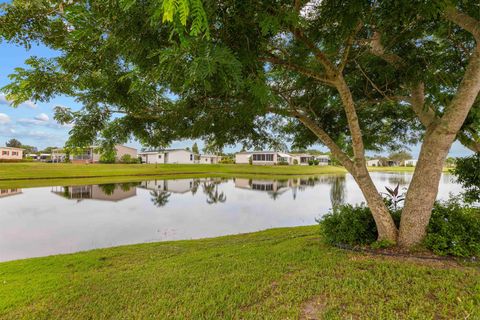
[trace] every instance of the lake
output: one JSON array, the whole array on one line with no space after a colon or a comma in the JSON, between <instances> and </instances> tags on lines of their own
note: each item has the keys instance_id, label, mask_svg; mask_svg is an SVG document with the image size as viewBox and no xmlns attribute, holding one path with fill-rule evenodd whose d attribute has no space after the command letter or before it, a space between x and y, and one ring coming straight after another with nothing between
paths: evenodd
<instances>
[{"instance_id":1,"label":"lake","mask_svg":"<svg viewBox=\"0 0 480 320\"><path fill-rule=\"evenodd\" d=\"M334 204L349 203L354 204L364 201L361 193L350 175L321 175L309 178L298 177L282 180L275 180L259 177L254 179L238 178L214 178L163 180L149 180L133 183L12 189L0 189L0 261L4 261L80 251L121 245L183 239L192 239L250 232L270 228L316 224L315 220L325 214ZM385 191L384 186L394 187L398 184L403 188L409 185L412 173L393 173L373 172L372 177L380 191ZM462 190L451 175L443 174L438 199L446 199L450 193L457 194Z\"/></svg>"}]
</instances>

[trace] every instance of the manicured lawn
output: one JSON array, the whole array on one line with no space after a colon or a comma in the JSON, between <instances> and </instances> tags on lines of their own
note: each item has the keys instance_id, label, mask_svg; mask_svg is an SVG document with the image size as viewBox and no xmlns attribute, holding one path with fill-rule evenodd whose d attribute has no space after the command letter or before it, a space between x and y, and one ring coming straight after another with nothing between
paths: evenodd
<instances>
[{"instance_id":1,"label":"manicured lawn","mask_svg":"<svg viewBox=\"0 0 480 320\"><path fill-rule=\"evenodd\" d=\"M241 165L185 165L180 164L160 165L147 165L99 164L80 165L68 164L34 163L0 163L0 185L7 185L2 181L28 179L68 179L89 178L129 177L148 176L152 176L168 178L168 176L178 178L182 176L196 176L255 175L265 175L278 177L282 176L345 173L347 172L343 167L335 166L263 166ZM414 168L410 167L370 167L370 171L399 172L413 172ZM133 178L106 179L105 182L110 182L127 181ZM45 183L32 183L32 186L39 185L45 185Z\"/></svg>"},{"instance_id":2,"label":"manicured lawn","mask_svg":"<svg viewBox=\"0 0 480 320\"><path fill-rule=\"evenodd\" d=\"M474 267L459 266L452 262L429 262L370 256L329 247L322 243L318 226L274 229L256 233L200 240L154 243L104 249L74 254L0 263L0 318L5 319L221 319L292 319L313 317L331 319L480 319L480 271Z\"/></svg>"},{"instance_id":3,"label":"manicured lawn","mask_svg":"<svg viewBox=\"0 0 480 320\"><path fill-rule=\"evenodd\" d=\"M201 165L183 164L154 165L140 164L136 165L114 164L91 164L87 165L69 164L35 163L0 163L0 180L13 179L38 179L61 178L98 177L121 176L173 175L186 174L253 174L257 175L261 174L270 175L304 175L328 173L343 173L347 171L343 167L327 166L264 166L242 165Z\"/></svg>"}]
</instances>

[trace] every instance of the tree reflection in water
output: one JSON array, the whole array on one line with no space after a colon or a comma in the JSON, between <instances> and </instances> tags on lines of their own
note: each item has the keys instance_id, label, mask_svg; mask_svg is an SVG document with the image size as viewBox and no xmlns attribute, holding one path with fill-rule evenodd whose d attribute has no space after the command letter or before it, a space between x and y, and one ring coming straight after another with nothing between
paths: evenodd
<instances>
[{"instance_id":1,"label":"tree reflection in water","mask_svg":"<svg viewBox=\"0 0 480 320\"><path fill-rule=\"evenodd\" d=\"M171 195L171 193L166 191L158 190L154 190L150 192L151 198L152 196L151 200L154 205L158 207L162 207L166 205L168 202Z\"/></svg>"},{"instance_id":2,"label":"tree reflection in water","mask_svg":"<svg viewBox=\"0 0 480 320\"><path fill-rule=\"evenodd\" d=\"M224 193L218 191L218 186L221 182L222 184L222 179L218 180L207 181L202 184L204 194L207 195L207 203L210 204L224 203L226 201L226 197Z\"/></svg>"},{"instance_id":3,"label":"tree reflection in water","mask_svg":"<svg viewBox=\"0 0 480 320\"><path fill-rule=\"evenodd\" d=\"M112 183L110 184L102 184L98 185L99 187L105 195L110 196L114 194L116 188L116 184Z\"/></svg>"},{"instance_id":4,"label":"tree reflection in water","mask_svg":"<svg viewBox=\"0 0 480 320\"><path fill-rule=\"evenodd\" d=\"M345 203L346 178L346 176L344 175L340 175L332 177L332 182L330 192L330 197L332 208L334 208L341 205Z\"/></svg>"}]
</instances>

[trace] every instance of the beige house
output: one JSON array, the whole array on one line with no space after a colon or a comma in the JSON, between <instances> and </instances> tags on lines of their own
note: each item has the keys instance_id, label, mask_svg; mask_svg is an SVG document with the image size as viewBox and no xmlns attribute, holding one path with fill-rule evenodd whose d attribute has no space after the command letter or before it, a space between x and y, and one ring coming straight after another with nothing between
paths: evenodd
<instances>
[{"instance_id":1,"label":"beige house","mask_svg":"<svg viewBox=\"0 0 480 320\"><path fill-rule=\"evenodd\" d=\"M21 160L23 157L23 153L24 149L19 148L7 147L0 147L0 160Z\"/></svg>"},{"instance_id":2,"label":"beige house","mask_svg":"<svg viewBox=\"0 0 480 320\"><path fill-rule=\"evenodd\" d=\"M69 156L72 163L97 163L100 161L101 155L96 146L90 146L92 147L85 148L83 153ZM122 145L116 145L115 148L116 153L115 160L116 162L120 162L121 158L125 155L129 155L133 158L137 158L138 154L137 153L137 149L129 147Z\"/></svg>"},{"instance_id":3,"label":"beige house","mask_svg":"<svg viewBox=\"0 0 480 320\"><path fill-rule=\"evenodd\" d=\"M111 190L107 190L101 185L68 186L62 187L53 187L51 191L53 193L68 199L80 201L83 200L96 200L117 202L122 200L136 196L136 187L134 186L127 188L122 188L122 184L115 184Z\"/></svg>"},{"instance_id":4,"label":"beige house","mask_svg":"<svg viewBox=\"0 0 480 320\"><path fill-rule=\"evenodd\" d=\"M16 189L0 189L0 198L1 198L9 196L17 195L22 193L22 189L18 189L14 188Z\"/></svg>"}]
</instances>

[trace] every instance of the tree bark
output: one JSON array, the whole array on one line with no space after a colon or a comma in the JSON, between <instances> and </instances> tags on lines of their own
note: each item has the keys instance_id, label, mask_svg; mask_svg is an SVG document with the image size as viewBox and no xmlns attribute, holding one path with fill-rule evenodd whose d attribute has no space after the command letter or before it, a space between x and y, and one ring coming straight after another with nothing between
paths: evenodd
<instances>
[{"instance_id":1,"label":"tree bark","mask_svg":"<svg viewBox=\"0 0 480 320\"><path fill-rule=\"evenodd\" d=\"M386 240L397 244L398 231L395 225L392 217L381 196L373 182L367 169L366 167L356 169L356 173L351 173L360 188L366 200L367 204L371 211L377 227L378 233L378 240Z\"/></svg>"},{"instance_id":2,"label":"tree bark","mask_svg":"<svg viewBox=\"0 0 480 320\"><path fill-rule=\"evenodd\" d=\"M409 248L418 244L423 240L437 194L444 161L480 90L480 45L478 45L471 57L464 76L454 97L442 117L431 122L427 129L417 165L406 197L400 227L399 242L401 246Z\"/></svg>"},{"instance_id":3,"label":"tree bark","mask_svg":"<svg viewBox=\"0 0 480 320\"><path fill-rule=\"evenodd\" d=\"M455 134L447 134L428 130L423 143L413 177L408 190L402 214L399 237L399 245L408 248L419 244L425 236L427 226L431 216L431 212L438 193L438 188L442 172L444 161L455 138Z\"/></svg>"},{"instance_id":4,"label":"tree bark","mask_svg":"<svg viewBox=\"0 0 480 320\"><path fill-rule=\"evenodd\" d=\"M362 192L371 211L377 227L378 233L378 240L387 240L396 243L397 241L398 231L388 209L385 204L381 196L377 190L368 172L365 161L352 161L336 144L324 130L319 127L312 119L304 115L298 113L294 115L308 128L328 147L333 154L354 178Z\"/></svg>"}]
</instances>

